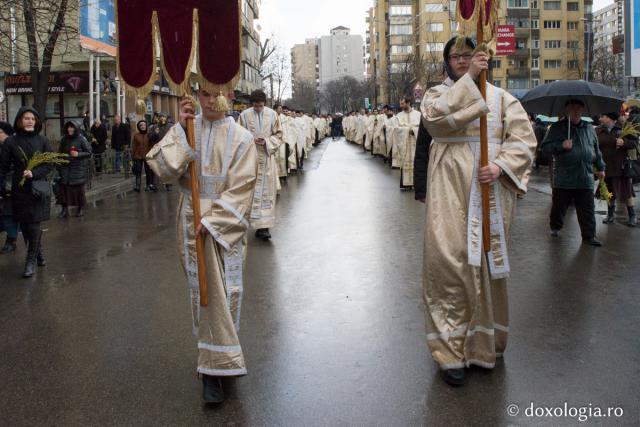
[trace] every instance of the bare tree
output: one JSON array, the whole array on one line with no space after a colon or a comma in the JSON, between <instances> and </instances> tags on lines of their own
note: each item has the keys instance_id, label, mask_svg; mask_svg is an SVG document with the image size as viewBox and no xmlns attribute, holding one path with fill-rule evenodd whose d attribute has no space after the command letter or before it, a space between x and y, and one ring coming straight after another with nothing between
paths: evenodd
<instances>
[{"instance_id":1,"label":"bare tree","mask_svg":"<svg viewBox=\"0 0 640 427\"><path fill-rule=\"evenodd\" d=\"M295 91L292 98L289 102L290 106L295 109L307 112L313 112L317 110L317 104L318 98L315 83L303 80L296 82Z\"/></svg>"},{"instance_id":2,"label":"bare tree","mask_svg":"<svg viewBox=\"0 0 640 427\"><path fill-rule=\"evenodd\" d=\"M365 98L373 99L371 95L371 82L367 81L361 81L351 76L346 76L333 80L329 82L322 88L321 97L323 107L328 111L332 113L353 111L358 110L364 107L364 102Z\"/></svg>"},{"instance_id":3,"label":"bare tree","mask_svg":"<svg viewBox=\"0 0 640 427\"><path fill-rule=\"evenodd\" d=\"M80 1L60 0L56 1L44 0L0 0L0 44L3 48L0 54L0 69L5 69L13 71L20 69L20 65L26 63L31 77L31 83L34 99L34 106L44 121L45 117L49 78L54 57L66 54L73 40L77 41L77 16L80 6Z\"/></svg>"},{"instance_id":4,"label":"bare tree","mask_svg":"<svg viewBox=\"0 0 640 427\"><path fill-rule=\"evenodd\" d=\"M600 83L612 88L616 89L620 86L620 82L618 58L613 54L612 49L603 46L599 46L594 49L592 60L590 64L590 76L592 81Z\"/></svg>"},{"instance_id":5,"label":"bare tree","mask_svg":"<svg viewBox=\"0 0 640 427\"><path fill-rule=\"evenodd\" d=\"M583 79L584 77L586 56L586 46L580 32L574 31L569 33L569 37L567 43L567 54L565 75L566 79ZM571 36L571 33L576 33L576 35Z\"/></svg>"},{"instance_id":6,"label":"bare tree","mask_svg":"<svg viewBox=\"0 0 640 427\"><path fill-rule=\"evenodd\" d=\"M271 98L276 102L281 103L285 92L290 88L291 82L291 67L290 56L282 46L276 45L266 61L262 66L261 70L261 74L264 80L268 77L271 81L269 86Z\"/></svg>"}]
</instances>

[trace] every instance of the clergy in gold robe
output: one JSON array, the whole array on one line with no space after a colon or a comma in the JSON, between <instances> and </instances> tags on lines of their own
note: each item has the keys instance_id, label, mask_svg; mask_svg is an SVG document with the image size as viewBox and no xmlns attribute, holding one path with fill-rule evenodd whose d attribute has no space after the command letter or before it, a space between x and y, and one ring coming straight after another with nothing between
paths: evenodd
<instances>
[{"instance_id":1,"label":"clergy in gold robe","mask_svg":"<svg viewBox=\"0 0 640 427\"><path fill-rule=\"evenodd\" d=\"M147 162L164 183L178 183L181 193L178 205L177 228L177 240L181 263L186 273L194 334L198 339L198 352L197 371L202 374L205 388L215 380L215 389L222 393L219 377L238 376L247 374L244 355L238 337L243 286L243 257L257 173L257 151L251 134L222 112L215 111L216 97L201 90L198 96L204 112L195 118L195 153L188 144L184 126L186 116L192 117L194 108L188 100L181 103L180 122L171 128L164 137L147 155ZM200 187L201 222L198 226L198 232L206 233L205 244L206 278L209 305L201 308L195 244L195 228L191 194L191 183L188 165L193 159L198 159L196 168Z\"/></svg>"},{"instance_id":2,"label":"clergy in gold robe","mask_svg":"<svg viewBox=\"0 0 640 427\"><path fill-rule=\"evenodd\" d=\"M282 132L278 115L275 111L265 106L266 100L266 94L261 90L256 90L249 96L253 106L242 112L239 118L239 124L253 134L258 150L258 175L256 183L256 188L251 215L251 224L256 230L256 237L268 241L271 237L269 229L275 227L276 217L276 202L279 179L275 155L282 143Z\"/></svg>"},{"instance_id":3,"label":"clergy in gold robe","mask_svg":"<svg viewBox=\"0 0 640 427\"><path fill-rule=\"evenodd\" d=\"M405 97L400 102L401 112L396 115L397 125L394 134L395 143L394 152L395 166L401 168L400 188L405 189L413 188L413 172L416 142L421 118L420 113L412 108L412 102L411 98Z\"/></svg>"},{"instance_id":4,"label":"clergy in gold robe","mask_svg":"<svg viewBox=\"0 0 640 427\"><path fill-rule=\"evenodd\" d=\"M373 134L373 138L372 151L373 155L386 157L386 144L384 131L384 127L386 116L387 106L385 106L381 112L376 116L376 121L374 130Z\"/></svg>"},{"instance_id":5,"label":"clergy in gold robe","mask_svg":"<svg viewBox=\"0 0 640 427\"><path fill-rule=\"evenodd\" d=\"M487 83L487 99L483 99L476 82L481 70L488 69L489 55L482 52L475 53L471 39L463 39L463 48L455 48L455 37L445 45L444 58L448 77L442 84L428 90L420 107L425 126L433 138L427 171L424 271L424 301L426 308L427 343L433 358L441 368L444 380L453 385L461 385L466 377L464 368L475 365L490 369L506 349L508 330L507 279L510 275L509 234L516 212L517 196L526 193L536 140L526 113L516 98L499 88ZM481 183L490 184L490 252L483 253ZM480 116L488 118L489 166L480 167Z\"/></svg>"},{"instance_id":6,"label":"clergy in gold robe","mask_svg":"<svg viewBox=\"0 0 640 427\"><path fill-rule=\"evenodd\" d=\"M375 129L376 125L377 115L377 110L371 113L367 113L365 123L366 127L365 132L365 140L364 147L365 151L372 151L373 147L373 142Z\"/></svg>"}]
</instances>

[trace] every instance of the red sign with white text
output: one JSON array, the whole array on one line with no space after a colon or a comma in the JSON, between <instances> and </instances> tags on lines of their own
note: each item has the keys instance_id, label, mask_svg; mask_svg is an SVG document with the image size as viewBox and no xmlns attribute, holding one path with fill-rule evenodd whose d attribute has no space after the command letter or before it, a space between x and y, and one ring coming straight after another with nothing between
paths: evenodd
<instances>
[{"instance_id":1,"label":"red sign with white text","mask_svg":"<svg viewBox=\"0 0 640 427\"><path fill-rule=\"evenodd\" d=\"M516 51L516 47L515 26L511 25L498 25L496 33L496 46L497 44L496 52L496 56L501 56L514 55Z\"/></svg>"}]
</instances>

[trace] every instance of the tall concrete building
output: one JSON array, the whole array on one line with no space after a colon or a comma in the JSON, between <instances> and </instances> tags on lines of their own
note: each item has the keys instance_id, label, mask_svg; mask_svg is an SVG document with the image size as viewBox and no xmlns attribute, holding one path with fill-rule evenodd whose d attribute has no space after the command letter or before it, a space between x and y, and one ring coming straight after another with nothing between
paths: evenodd
<instances>
[{"instance_id":1,"label":"tall concrete building","mask_svg":"<svg viewBox=\"0 0 640 427\"><path fill-rule=\"evenodd\" d=\"M494 57L492 82L519 97L531 88L540 84L560 79L576 79L585 77L586 65L586 52L593 50L593 35L589 24L592 20L592 0L505 0L502 4L499 16L499 24L514 25L516 37L516 54L506 57ZM400 96L411 94L413 85L419 83L424 87L431 86L442 80L443 45L456 33L457 25L455 21L456 1L442 0L376 0L374 6L366 15L369 27L368 58L368 73L375 82L374 103L395 103Z\"/></svg>"},{"instance_id":2,"label":"tall concrete building","mask_svg":"<svg viewBox=\"0 0 640 427\"><path fill-rule=\"evenodd\" d=\"M339 26L331 30L329 36L322 36L319 40L319 70L320 88L329 82L346 76L350 76L360 80L364 80L364 45L362 35L351 35L349 28Z\"/></svg>"},{"instance_id":3,"label":"tall concrete building","mask_svg":"<svg viewBox=\"0 0 640 427\"><path fill-rule=\"evenodd\" d=\"M319 90L320 79L319 76L318 39L308 39L302 44L295 44L291 50L292 72L292 94L295 95L296 87L300 87L301 84L306 83L314 86L316 90Z\"/></svg>"},{"instance_id":4,"label":"tall concrete building","mask_svg":"<svg viewBox=\"0 0 640 427\"><path fill-rule=\"evenodd\" d=\"M348 76L361 80L365 79L365 63L364 59L365 51L363 38L359 35L351 35L349 28L339 26L331 30L330 35L306 40L304 44L297 44L291 49L292 65L292 91L295 95L296 87L303 82L314 83L317 91L321 90L322 86L333 80Z\"/></svg>"},{"instance_id":5,"label":"tall concrete building","mask_svg":"<svg viewBox=\"0 0 640 427\"><path fill-rule=\"evenodd\" d=\"M618 0L612 4L594 12L593 16L594 48L594 57L593 66L591 72L591 78L597 81L601 81L617 90L621 93L628 93L628 85L625 85L624 70L624 33L623 4L621 0Z\"/></svg>"}]
</instances>

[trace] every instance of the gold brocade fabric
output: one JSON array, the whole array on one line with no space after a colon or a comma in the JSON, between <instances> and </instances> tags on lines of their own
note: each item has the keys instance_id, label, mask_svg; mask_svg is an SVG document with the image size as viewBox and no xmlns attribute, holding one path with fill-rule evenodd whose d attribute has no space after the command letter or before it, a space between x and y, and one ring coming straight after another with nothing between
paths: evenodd
<instances>
[{"instance_id":1,"label":"gold brocade fabric","mask_svg":"<svg viewBox=\"0 0 640 427\"><path fill-rule=\"evenodd\" d=\"M525 192L536 142L528 117L519 102L507 92L488 84L485 103L474 81L467 74L455 83L449 79L444 84L430 89L424 97L421 109L425 125L433 138L428 173L425 226L424 282L423 295L426 311L427 343L434 359L444 369L459 368L473 364L492 369L496 359L506 349L508 326L507 279L491 279L486 256L482 256L478 267L469 263L468 229L478 229L470 226L469 220L472 180L475 175L476 161L473 144L479 144L479 117L488 113L490 124L489 137L495 157L493 161L505 171L495 188L499 199L504 230L502 234L508 238L515 211L517 194ZM504 260L494 258L494 263L500 265Z\"/></svg>"},{"instance_id":2,"label":"gold brocade fabric","mask_svg":"<svg viewBox=\"0 0 640 427\"><path fill-rule=\"evenodd\" d=\"M194 334L198 337L198 373L217 376L234 376L247 374L242 349L237 335L243 289L243 264L246 233L257 173L257 154L252 135L229 119L211 122L198 117L196 121L197 167L200 183L201 223L210 232L205 241L205 256L209 302L208 307L199 307L200 297L195 248L195 238L189 172L179 175L175 174L168 181L178 181L182 194L179 205L177 227L177 239L181 262L187 277L192 313ZM188 146L184 130L179 124L170 129L162 142L173 142L167 146ZM185 150L164 150L160 164L180 164L184 161L181 157L194 154ZM164 172L166 177L170 176L172 169Z\"/></svg>"},{"instance_id":3,"label":"gold brocade fabric","mask_svg":"<svg viewBox=\"0 0 640 427\"><path fill-rule=\"evenodd\" d=\"M394 131L394 148L393 161L392 165L396 167L400 167L402 171L402 186L413 186L413 175L415 152L417 136L420 123L421 116L418 111L412 110L408 112L401 111L396 117L396 127Z\"/></svg>"},{"instance_id":4,"label":"gold brocade fabric","mask_svg":"<svg viewBox=\"0 0 640 427\"><path fill-rule=\"evenodd\" d=\"M381 155L386 157L387 152L386 148L385 131L384 129L386 118L385 114L379 114L376 118L376 123L374 131L372 151L374 155Z\"/></svg>"},{"instance_id":5,"label":"gold brocade fabric","mask_svg":"<svg viewBox=\"0 0 640 427\"><path fill-rule=\"evenodd\" d=\"M283 142L280 120L277 113L265 106L263 111L258 113L252 108L246 109L240 116L238 123L253 134L255 138L263 138L266 142L266 146L257 146L258 158L258 174L255 193L251 215L251 225L257 229L274 227L276 219L276 203L277 191L279 183L278 168L276 161L276 154Z\"/></svg>"}]
</instances>

